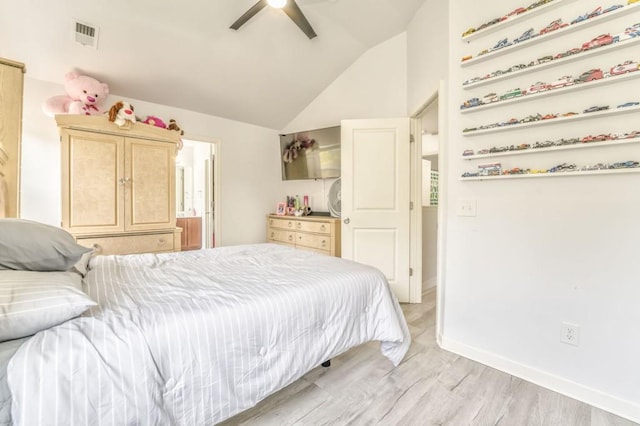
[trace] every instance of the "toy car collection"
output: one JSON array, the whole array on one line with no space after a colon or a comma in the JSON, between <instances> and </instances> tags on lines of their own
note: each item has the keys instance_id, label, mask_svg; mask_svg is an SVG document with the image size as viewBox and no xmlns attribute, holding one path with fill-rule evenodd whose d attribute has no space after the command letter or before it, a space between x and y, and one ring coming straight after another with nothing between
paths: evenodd
<instances>
[{"instance_id":1,"label":"toy car collection","mask_svg":"<svg viewBox=\"0 0 640 426\"><path fill-rule=\"evenodd\" d=\"M640 70L640 66L637 61L628 60L609 69L609 71L605 72L598 68L588 70L580 74L577 78L567 75L561 77L551 83L547 83L538 81L524 90L519 88L512 89L500 95L493 93L489 93L479 100L476 96L464 102L459 108L464 109L471 108L500 101L504 101L523 96L528 96L533 95L550 90L558 89L576 84L585 83L609 77L616 76ZM496 75L510 70L498 71L491 73ZM474 78L466 81L479 81L483 79ZM519 68L522 65L519 65L515 68Z\"/></svg>"},{"instance_id":2,"label":"toy car collection","mask_svg":"<svg viewBox=\"0 0 640 426\"><path fill-rule=\"evenodd\" d=\"M541 35L547 34L548 33L565 27L569 25L570 24L563 23L562 19L557 19L548 24L545 28L541 29L539 33Z\"/></svg>"}]
</instances>

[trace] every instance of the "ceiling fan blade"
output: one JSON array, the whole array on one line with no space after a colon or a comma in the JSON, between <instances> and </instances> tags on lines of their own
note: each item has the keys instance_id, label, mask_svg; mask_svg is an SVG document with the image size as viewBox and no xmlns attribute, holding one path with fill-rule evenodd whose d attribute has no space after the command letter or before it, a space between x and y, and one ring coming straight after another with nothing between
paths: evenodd
<instances>
[{"instance_id":1,"label":"ceiling fan blade","mask_svg":"<svg viewBox=\"0 0 640 426\"><path fill-rule=\"evenodd\" d=\"M250 19L264 8L267 6L267 0L260 0L239 18L229 27L232 29L237 30Z\"/></svg>"},{"instance_id":2,"label":"ceiling fan blade","mask_svg":"<svg viewBox=\"0 0 640 426\"><path fill-rule=\"evenodd\" d=\"M317 35L310 24L297 4L294 0L289 0L283 8L283 10L296 24L307 36L310 39L312 39L317 36Z\"/></svg>"}]
</instances>

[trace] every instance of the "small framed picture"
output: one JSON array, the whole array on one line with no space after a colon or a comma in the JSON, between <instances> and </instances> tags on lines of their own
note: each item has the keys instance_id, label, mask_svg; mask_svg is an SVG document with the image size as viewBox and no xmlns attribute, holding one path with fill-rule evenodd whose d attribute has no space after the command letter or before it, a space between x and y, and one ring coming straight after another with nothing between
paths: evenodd
<instances>
[{"instance_id":1,"label":"small framed picture","mask_svg":"<svg viewBox=\"0 0 640 426\"><path fill-rule=\"evenodd\" d=\"M285 202L278 202L277 205L276 214L281 216L286 214L286 206Z\"/></svg>"}]
</instances>

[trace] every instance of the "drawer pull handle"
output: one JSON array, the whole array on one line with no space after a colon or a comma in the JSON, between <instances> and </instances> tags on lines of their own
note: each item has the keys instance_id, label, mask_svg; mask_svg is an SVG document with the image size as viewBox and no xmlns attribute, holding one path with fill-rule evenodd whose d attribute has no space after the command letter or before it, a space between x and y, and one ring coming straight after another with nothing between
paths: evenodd
<instances>
[{"instance_id":1,"label":"drawer pull handle","mask_svg":"<svg viewBox=\"0 0 640 426\"><path fill-rule=\"evenodd\" d=\"M326 246L326 240L322 240L322 245L323 247Z\"/></svg>"},{"instance_id":2,"label":"drawer pull handle","mask_svg":"<svg viewBox=\"0 0 640 426\"><path fill-rule=\"evenodd\" d=\"M274 232L271 232L271 238L274 238L275 234Z\"/></svg>"},{"instance_id":3,"label":"drawer pull handle","mask_svg":"<svg viewBox=\"0 0 640 426\"><path fill-rule=\"evenodd\" d=\"M321 226L321 230L323 231L327 228L326 227L323 223Z\"/></svg>"},{"instance_id":4,"label":"drawer pull handle","mask_svg":"<svg viewBox=\"0 0 640 426\"><path fill-rule=\"evenodd\" d=\"M161 238L158 240L159 245L160 244L161 245L165 244L165 240Z\"/></svg>"},{"instance_id":5,"label":"drawer pull handle","mask_svg":"<svg viewBox=\"0 0 640 426\"><path fill-rule=\"evenodd\" d=\"M102 252L102 248L101 247L98 243L94 243L92 246L93 248L96 253L100 253Z\"/></svg>"},{"instance_id":6,"label":"drawer pull handle","mask_svg":"<svg viewBox=\"0 0 640 426\"><path fill-rule=\"evenodd\" d=\"M290 229L293 225L293 223L292 222L288 222L288 226Z\"/></svg>"},{"instance_id":7,"label":"drawer pull handle","mask_svg":"<svg viewBox=\"0 0 640 426\"><path fill-rule=\"evenodd\" d=\"M293 240L293 235L289 235L288 240L291 241Z\"/></svg>"},{"instance_id":8,"label":"drawer pull handle","mask_svg":"<svg viewBox=\"0 0 640 426\"><path fill-rule=\"evenodd\" d=\"M301 227L301 222L297 222L296 225L296 226L299 230Z\"/></svg>"}]
</instances>

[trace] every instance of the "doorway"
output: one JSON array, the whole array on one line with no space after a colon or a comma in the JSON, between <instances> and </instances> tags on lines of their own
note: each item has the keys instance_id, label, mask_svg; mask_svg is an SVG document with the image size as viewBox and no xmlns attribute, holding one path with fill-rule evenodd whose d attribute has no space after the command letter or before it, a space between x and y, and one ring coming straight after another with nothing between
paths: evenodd
<instances>
[{"instance_id":1,"label":"doorway","mask_svg":"<svg viewBox=\"0 0 640 426\"><path fill-rule=\"evenodd\" d=\"M218 142L199 139L183 139L183 147L179 152L176 158L176 210L179 226L183 228L183 249L213 248L220 239L218 223L216 216L216 203L219 198L219 189L218 168L219 155Z\"/></svg>"}]
</instances>

